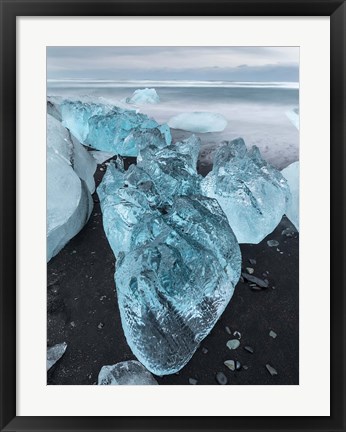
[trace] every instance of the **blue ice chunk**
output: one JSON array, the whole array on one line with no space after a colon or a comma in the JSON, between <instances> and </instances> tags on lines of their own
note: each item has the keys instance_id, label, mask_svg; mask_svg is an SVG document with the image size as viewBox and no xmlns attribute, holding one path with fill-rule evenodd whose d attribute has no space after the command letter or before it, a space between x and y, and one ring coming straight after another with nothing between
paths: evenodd
<instances>
[{"instance_id":1,"label":"blue ice chunk","mask_svg":"<svg viewBox=\"0 0 346 432\"><path fill-rule=\"evenodd\" d=\"M167 213L145 215L135 227L132 234L130 251L118 260L115 277L122 324L127 341L132 351L148 370L158 375L172 374L181 369L190 359L200 343L212 329L232 297L235 285L239 279L241 263L239 246L224 214L216 201L199 195L193 196L176 197L171 207L164 209Z\"/></svg>"},{"instance_id":2,"label":"blue ice chunk","mask_svg":"<svg viewBox=\"0 0 346 432\"><path fill-rule=\"evenodd\" d=\"M215 155L213 169L202 181L202 191L207 196L216 198L226 215L239 243L258 243L276 228L286 210L286 206L290 196L289 188L287 182L279 171L263 160L258 148L254 146L248 151L242 138L238 138L230 142L224 142L218 149Z\"/></svg>"},{"instance_id":3,"label":"blue ice chunk","mask_svg":"<svg viewBox=\"0 0 346 432\"><path fill-rule=\"evenodd\" d=\"M181 369L190 359L201 341L211 330L230 300L240 275L241 259L239 246L225 215L216 200L201 195L200 185L202 178L196 173L196 162L199 150L199 141L195 136L187 140L159 149L153 145L140 150L137 165L131 165L126 172L120 162L110 164L98 189L106 235L117 259L116 280L117 294L123 327L128 344L136 356L147 369L158 375L171 374Z\"/></svg>"},{"instance_id":4,"label":"blue ice chunk","mask_svg":"<svg viewBox=\"0 0 346 432\"><path fill-rule=\"evenodd\" d=\"M117 107L110 107L106 105L81 102L64 101L61 106L61 112L64 126L70 129L73 134L83 143L95 149L107 152L112 152L124 156L137 156L139 149L143 148L147 145L154 145L160 148L171 144L171 134L168 125L160 125L154 120L145 115L132 110L127 110Z\"/></svg>"},{"instance_id":5,"label":"blue ice chunk","mask_svg":"<svg viewBox=\"0 0 346 432\"><path fill-rule=\"evenodd\" d=\"M153 88L146 88L144 89L137 89L130 98L127 99L127 102L131 104L141 105L148 104L156 104L160 102L160 99L155 89Z\"/></svg>"},{"instance_id":6,"label":"blue ice chunk","mask_svg":"<svg viewBox=\"0 0 346 432\"><path fill-rule=\"evenodd\" d=\"M285 213L286 215L295 226L299 232L299 172L300 168L299 161L298 161L291 164L287 167L281 171L282 174L287 181L291 192L290 196Z\"/></svg>"},{"instance_id":7,"label":"blue ice chunk","mask_svg":"<svg viewBox=\"0 0 346 432\"><path fill-rule=\"evenodd\" d=\"M157 381L154 378L150 372L146 370L144 366L137 361L131 360L118 363L114 365L108 366L103 366L100 371L98 378L98 385L158 385Z\"/></svg>"}]
</instances>

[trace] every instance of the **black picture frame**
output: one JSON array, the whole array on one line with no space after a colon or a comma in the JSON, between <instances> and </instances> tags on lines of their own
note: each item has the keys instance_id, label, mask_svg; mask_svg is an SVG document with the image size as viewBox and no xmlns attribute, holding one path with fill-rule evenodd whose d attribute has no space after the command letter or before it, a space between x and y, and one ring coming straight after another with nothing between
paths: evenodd
<instances>
[{"instance_id":1,"label":"black picture frame","mask_svg":"<svg viewBox=\"0 0 346 432\"><path fill-rule=\"evenodd\" d=\"M199 431L203 430L244 431L272 430L279 431L345 431L345 348L346 344L345 325L345 177L346 168L345 159L346 96L345 91L346 4L339 0L267 0L228 0L184 1L180 0L158 1L75 0L71 1L0 0L1 12L1 134L0 157L1 164L0 231L1 324L0 403L0 431L7 431L176 431ZM87 16L299 16L330 16L331 34L331 221L331 415L326 417L195 417L16 417L16 193L16 16ZM312 361L324 362L317 349L312 355Z\"/></svg>"}]
</instances>

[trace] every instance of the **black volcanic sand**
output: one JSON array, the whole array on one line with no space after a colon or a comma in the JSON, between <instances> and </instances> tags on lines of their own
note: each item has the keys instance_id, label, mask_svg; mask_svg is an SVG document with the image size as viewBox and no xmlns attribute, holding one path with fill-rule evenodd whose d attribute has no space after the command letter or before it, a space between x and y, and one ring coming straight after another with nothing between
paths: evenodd
<instances>
[{"instance_id":1,"label":"black volcanic sand","mask_svg":"<svg viewBox=\"0 0 346 432\"><path fill-rule=\"evenodd\" d=\"M189 378L196 379L200 385L217 385L215 377L218 372L222 372L227 376L229 384L248 385L297 385L299 381L299 334L298 330L299 296L299 237L296 232L291 238L281 233L286 227L293 228L292 224L284 217L274 232L257 245L241 244L243 272L247 266L254 268L254 275L269 280L269 288L259 291L253 291L248 283L240 281L229 304L220 319L186 366L177 374L156 378L160 385L189 385ZM116 296L114 278L115 260L103 230L101 211L97 193L94 197L94 208L89 221L82 231L70 241L62 251L47 264L48 284L47 292L48 308L47 342L48 346L63 342L67 342L67 349L64 355L48 372L48 385L92 385L97 383L98 374L102 366L136 358L128 346L122 329ZM233 332L241 332L240 347L230 351L226 346L227 341L237 337L227 334L226 326ZM248 367L231 372L224 364L224 360L235 360ZM98 185L106 169L106 165L99 165L95 177ZM272 376L266 368L266 364L273 366L279 374ZM269 247L266 242L270 239L279 241L279 247ZM244 346L252 346L254 354L244 350ZM270 329L278 335L275 339L269 336ZM250 265L249 259L256 259L256 265Z\"/></svg>"}]
</instances>

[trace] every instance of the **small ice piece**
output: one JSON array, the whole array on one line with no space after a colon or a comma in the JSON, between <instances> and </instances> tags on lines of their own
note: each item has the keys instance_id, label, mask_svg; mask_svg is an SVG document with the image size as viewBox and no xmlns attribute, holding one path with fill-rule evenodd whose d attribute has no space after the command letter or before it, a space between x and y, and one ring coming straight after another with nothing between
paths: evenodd
<instances>
[{"instance_id":1,"label":"small ice piece","mask_svg":"<svg viewBox=\"0 0 346 432\"><path fill-rule=\"evenodd\" d=\"M92 210L93 204L91 194L94 190L95 186L93 175L96 168L96 162L76 139L52 116L48 115L47 120L47 257L48 261L62 249L70 239L80 231L88 220Z\"/></svg>"},{"instance_id":2,"label":"small ice piece","mask_svg":"<svg viewBox=\"0 0 346 432\"><path fill-rule=\"evenodd\" d=\"M288 201L286 211L286 215L294 225L299 232L299 172L300 168L299 161L298 161L291 164L287 167L281 171L282 174L287 181L290 189L291 195Z\"/></svg>"},{"instance_id":3,"label":"small ice piece","mask_svg":"<svg viewBox=\"0 0 346 432\"><path fill-rule=\"evenodd\" d=\"M295 108L286 112L286 115L293 125L299 130L300 126L299 113L299 109L297 108Z\"/></svg>"},{"instance_id":4,"label":"small ice piece","mask_svg":"<svg viewBox=\"0 0 346 432\"><path fill-rule=\"evenodd\" d=\"M240 345L240 341L237 339L231 339L233 340L229 340L226 345L230 350L234 350L238 348Z\"/></svg>"},{"instance_id":5,"label":"small ice piece","mask_svg":"<svg viewBox=\"0 0 346 432\"><path fill-rule=\"evenodd\" d=\"M209 197L216 198L224 211L235 234L239 243L258 243L276 228L286 210L287 203L290 195L289 188L286 181L280 172L263 160L258 148L254 146L248 151L242 137L229 142L225 140L215 153L213 169L203 180L201 184L203 193Z\"/></svg>"},{"instance_id":6,"label":"small ice piece","mask_svg":"<svg viewBox=\"0 0 346 432\"><path fill-rule=\"evenodd\" d=\"M96 161L98 165L102 164L116 155L117 154L113 152L95 151L90 151L89 153L91 154Z\"/></svg>"},{"instance_id":7,"label":"small ice piece","mask_svg":"<svg viewBox=\"0 0 346 432\"><path fill-rule=\"evenodd\" d=\"M189 113L182 113L175 116L171 118L168 122L168 124L171 128L183 130L196 133L219 132L224 130L227 126L227 122L226 118L222 115L217 113L207 112L191 112Z\"/></svg>"},{"instance_id":8,"label":"small ice piece","mask_svg":"<svg viewBox=\"0 0 346 432\"><path fill-rule=\"evenodd\" d=\"M271 375L271 376L275 376L279 374L278 373L276 369L272 366L270 364L266 364L266 368Z\"/></svg>"},{"instance_id":9,"label":"small ice piece","mask_svg":"<svg viewBox=\"0 0 346 432\"><path fill-rule=\"evenodd\" d=\"M270 330L269 335L271 337L274 339L278 336L277 335L273 330Z\"/></svg>"},{"instance_id":10,"label":"small ice piece","mask_svg":"<svg viewBox=\"0 0 346 432\"><path fill-rule=\"evenodd\" d=\"M160 102L160 99L155 89L153 88L147 88L143 89L136 89L131 98L127 98L127 103L139 105L150 104L156 104Z\"/></svg>"},{"instance_id":11,"label":"small ice piece","mask_svg":"<svg viewBox=\"0 0 346 432\"><path fill-rule=\"evenodd\" d=\"M275 247L279 246L279 242L276 240L270 239L272 240L268 240L267 242L267 245L270 247Z\"/></svg>"},{"instance_id":12,"label":"small ice piece","mask_svg":"<svg viewBox=\"0 0 346 432\"><path fill-rule=\"evenodd\" d=\"M49 348L47 348L47 371L62 357L66 350L67 346L66 342L62 342L64 343L57 344Z\"/></svg>"},{"instance_id":13,"label":"small ice piece","mask_svg":"<svg viewBox=\"0 0 346 432\"><path fill-rule=\"evenodd\" d=\"M98 385L158 385L157 381L156 381L152 375L141 363L137 361L132 360L118 363L114 365L108 366L103 366L100 371L98 378Z\"/></svg>"}]
</instances>

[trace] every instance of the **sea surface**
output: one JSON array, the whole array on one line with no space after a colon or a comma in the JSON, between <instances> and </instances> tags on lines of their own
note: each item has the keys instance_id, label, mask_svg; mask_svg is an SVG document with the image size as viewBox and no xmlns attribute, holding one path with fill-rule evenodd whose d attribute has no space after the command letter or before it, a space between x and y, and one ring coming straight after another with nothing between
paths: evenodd
<instances>
[{"instance_id":1,"label":"sea surface","mask_svg":"<svg viewBox=\"0 0 346 432\"><path fill-rule=\"evenodd\" d=\"M241 136L249 148L254 145L258 146L263 157L269 162L279 169L283 169L291 163L299 160L299 132L288 119L286 112L299 107L299 89L297 83L254 83L218 82L168 81L163 82L145 81L103 81L65 80L63 81L49 81L47 87L47 95L68 98L106 102L130 109L138 109L161 123L167 122L171 117L183 112L204 111L222 114L228 121L227 126L223 132L196 134L202 139L202 147L200 157L200 164L207 166L211 164L215 148L224 140L230 140ZM137 88L155 88L160 98L160 103L155 105L144 105L137 107L126 103L126 98L130 97ZM191 136L190 132L178 130L172 130L173 139L178 140Z\"/></svg>"}]
</instances>

